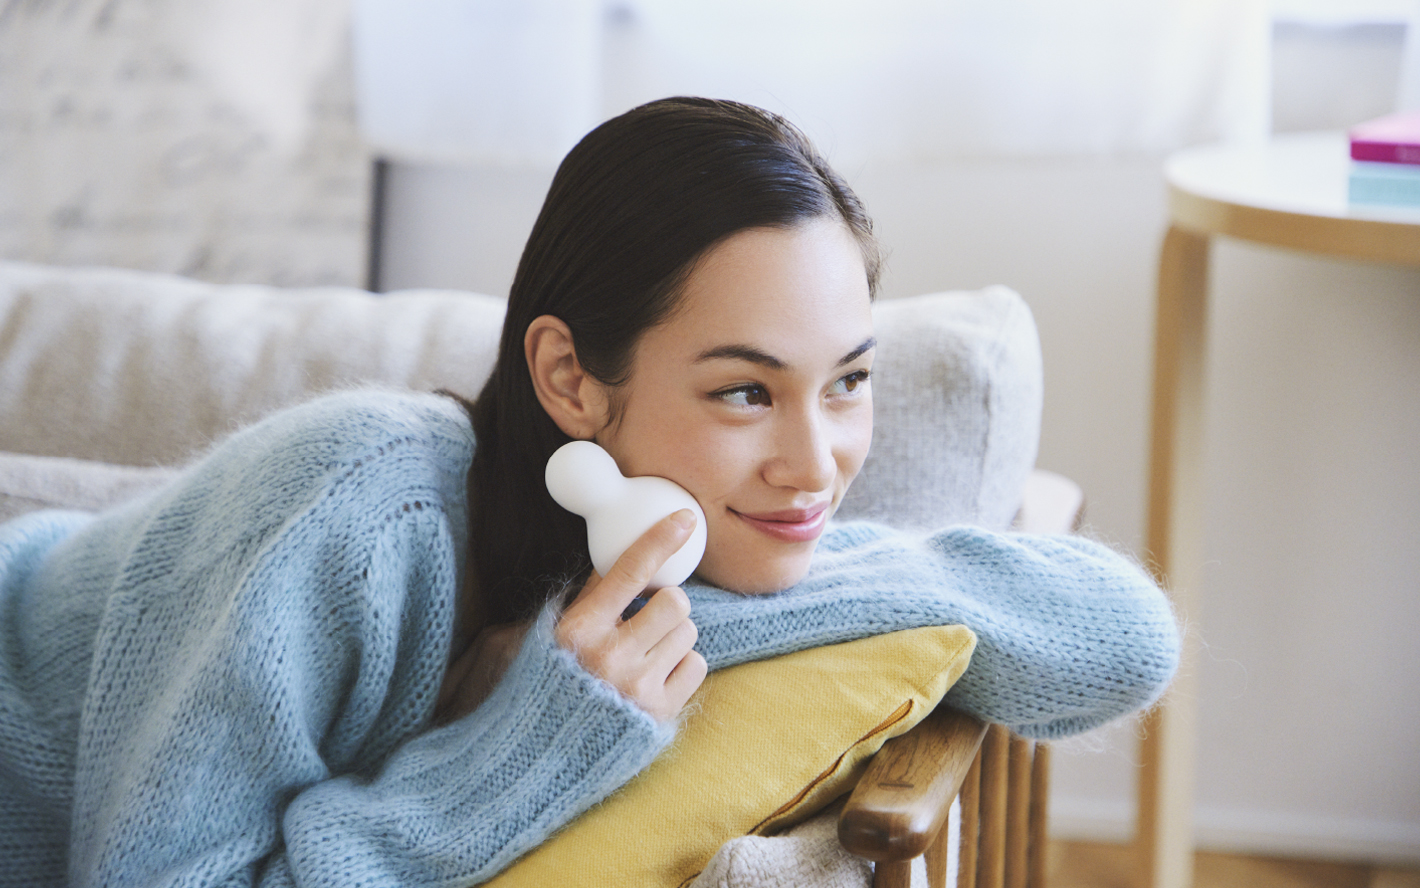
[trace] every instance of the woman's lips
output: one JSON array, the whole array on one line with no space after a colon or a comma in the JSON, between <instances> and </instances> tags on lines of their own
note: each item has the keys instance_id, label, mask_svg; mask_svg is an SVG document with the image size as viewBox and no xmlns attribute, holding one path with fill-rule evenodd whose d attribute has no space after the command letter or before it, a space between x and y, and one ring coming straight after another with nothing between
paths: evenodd
<instances>
[{"instance_id":1,"label":"woman's lips","mask_svg":"<svg viewBox=\"0 0 1420 888\"><path fill-rule=\"evenodd\" d=\"M730 511L753 528L779 541L798 543L814 541L820 536L823 530L828 512L828 503L805 509L786 510L749 515L731 509Z\"/></svg>"}]
</instances>

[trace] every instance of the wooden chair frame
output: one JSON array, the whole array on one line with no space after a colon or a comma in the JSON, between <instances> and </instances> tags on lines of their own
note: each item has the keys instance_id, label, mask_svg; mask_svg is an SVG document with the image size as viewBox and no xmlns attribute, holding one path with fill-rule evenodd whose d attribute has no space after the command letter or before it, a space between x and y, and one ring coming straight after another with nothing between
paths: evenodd
<instances>
[{"instance_id":1,"label":"wooden chair frame","mask_svg":"<svg viewBox=\"0 0 1420 888\"><path fill-rule=\"evenodd\" d=\"M844 849L875 862L874 888L910 888L912 860L924 855L930 888L945 887L950 836L946 826L953 799L962 800L956 888L1045 888L1049 766L1049 748L947 707L940 707L910 731L885 743L872 760L840 814L838 836ZM1064 533L1079 530L1084 498L1073 481L1037 470L1027 483L1015 529L1036 533Z\"/></svg>"},{"instance_id":2,"label":"wooden chair frame","mask_svg":"<svg viewBox=\"0 0 1420 888\"><path fill-rule=\"evenodd\" d=\"M1045 863L1050 748L943 706L908 733L887 742L871 762L839 817L839 840L846 850L875 862L874 888L909 888L913 859L924 855L929 886L940 888L946 884L949 836L946 824L953 799L961 799L961 828L956 885L960 888L1043 888L1046 880Z\"/></svg>"}]
</instances>

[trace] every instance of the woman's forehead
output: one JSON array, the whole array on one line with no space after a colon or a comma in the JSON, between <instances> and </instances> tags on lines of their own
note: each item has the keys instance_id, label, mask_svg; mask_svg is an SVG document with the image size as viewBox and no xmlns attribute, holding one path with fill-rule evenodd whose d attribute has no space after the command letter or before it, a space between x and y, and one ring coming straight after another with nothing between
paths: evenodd
<instances>
[{"instance_id":1,"label":"woman's forehead","mask_svg":"<svg viewBox=\"0 0 1420 888\"><path fill-rule=\"evenodd\" d=\"M832 350L834 359L859 346L872 332L871 303L861 250L848 228L836 219L818 219L789 229L752 229L735 234L712 249L696 266L683 286L678 309L659 332L678 340L682 348L698 352L739 347L753 348L778 357L780 352Z\"/></svg>"}]
</instances>

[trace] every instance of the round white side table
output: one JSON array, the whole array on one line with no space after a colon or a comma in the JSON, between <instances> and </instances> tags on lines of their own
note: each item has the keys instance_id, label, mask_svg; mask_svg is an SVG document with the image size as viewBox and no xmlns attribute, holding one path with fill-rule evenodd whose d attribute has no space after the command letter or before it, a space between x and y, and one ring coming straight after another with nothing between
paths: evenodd
<instances>
[{"instance_id":1,"label":"round white side table","mask_svg":"<svg viewBox=\"0 0 1420 888\"><path fill-rule=\"evenodd\" d=\"M1161 577L1166 578L1179 611L1197 626L1204 532L1204 372L1209 254L1212 237L1223 236L1326 256L1420 267L1420 209L1347 203L1349 149L1344 133L1281 135L1255 147L1211 146L1183 150L1168 159L1165 170L1170 200L1170 225L1162 246L1158 281L1147 546ZM1197 696L1196 671L1186 650L1184 666L1167 701L1149 716L1141 746L1137 838L1142 884L1151 888L1184 888L1192 883L1194 770Z\"/></svg>"}]
</instances>

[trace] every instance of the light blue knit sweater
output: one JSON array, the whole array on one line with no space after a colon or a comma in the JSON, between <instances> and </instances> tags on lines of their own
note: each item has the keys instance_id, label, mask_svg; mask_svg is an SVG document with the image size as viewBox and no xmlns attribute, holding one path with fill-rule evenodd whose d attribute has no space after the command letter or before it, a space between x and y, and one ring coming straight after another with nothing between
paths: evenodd
<instances>
[{"instance_id":1,"label":"light blue knit sweater","mask_svg":"<svg viewBox=\"0 0 1420 888\"><path fill-rule=\"evenodd\" d=\"M448 660L466 524L463 484L474 446L467 419L455 403L436 397L362 391L329 397L278 415L236 435L162 491L102 516L39 512L0 527L0 885L466 885L485 880L647 766L673 734L582 669L552 641L550 611L544 613L496 691L477 711L450 725L430 728L431 711ZM784 594L747 598L701 586L688 587L702 650L712 669L792 650L920 625L963 621L979 634L976 657L950 698L955 705L1039 737L1078 731L1145 706L1163 690L1177 663L1178 636L1164 596L1130 563L1085 540L998 536L965 527L914 538L855 524L828 533L807 579Z\"/></svg>"}]
</instances>

